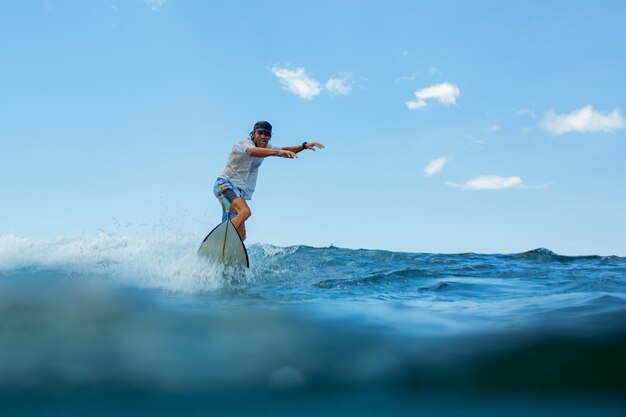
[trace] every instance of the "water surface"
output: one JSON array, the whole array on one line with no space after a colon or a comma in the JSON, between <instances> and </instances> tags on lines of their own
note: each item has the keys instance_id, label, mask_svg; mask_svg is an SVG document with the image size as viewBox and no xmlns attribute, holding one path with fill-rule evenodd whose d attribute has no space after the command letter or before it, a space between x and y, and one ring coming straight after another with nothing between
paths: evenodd
<instances>
[{"instance_id":1,"label":"water surface","mask_svg":"<svg viewBox=\"0 0 626 417\"><path fill-rule=\"evenodd\" d=\"M564 257L542 248L519 254L422 254L334 248L251 246L251 270L244 274L210 266L196 257L197 239L183 235L160 239L102 236L39 241L12 235L0 236L0 409L3 415L403 415L624 415L626 406L622 396L626 389L626 258L598 256Z\"/></svg>"}]
</instances>

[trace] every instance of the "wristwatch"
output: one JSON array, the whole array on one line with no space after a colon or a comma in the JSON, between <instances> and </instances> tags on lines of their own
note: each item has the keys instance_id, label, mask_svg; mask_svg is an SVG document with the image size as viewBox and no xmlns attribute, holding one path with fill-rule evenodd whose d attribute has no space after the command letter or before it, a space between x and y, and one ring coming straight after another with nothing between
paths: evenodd
<instances>
[{"instance_id":1,"label":"wristwatch","mask_svg":"<svg viewBox=\"0 0 626 417\"><path fill-rule=\"evenodd\" d=\"M308 141L307 143L306 141L302 143L303 150L307 149L306 144L307 146Z\"/></svg>"}]
</instances>

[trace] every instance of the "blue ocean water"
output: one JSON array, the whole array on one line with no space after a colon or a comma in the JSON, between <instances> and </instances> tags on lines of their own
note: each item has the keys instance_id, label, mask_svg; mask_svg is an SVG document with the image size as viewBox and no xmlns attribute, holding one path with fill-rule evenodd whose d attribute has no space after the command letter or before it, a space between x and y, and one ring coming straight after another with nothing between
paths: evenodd
<instances>
[{"instance_id":1,"label":"blue ocean water","mask_svg":"<svg viewBox=\"0 0 626 417\"><path fill-rule=\"evenodd\" d=\"M579 415L626 416L626 258L611 256L565 257L543 248L510 255L400 253L378 250L252 245L249 249L251 268L247 273L222 269L197 258L198 236L147 238L105 235L42 241L14 235L0 235L0 414L4 416L207 415L249 416L378 415Z\"/></svg>"}]
</instances>

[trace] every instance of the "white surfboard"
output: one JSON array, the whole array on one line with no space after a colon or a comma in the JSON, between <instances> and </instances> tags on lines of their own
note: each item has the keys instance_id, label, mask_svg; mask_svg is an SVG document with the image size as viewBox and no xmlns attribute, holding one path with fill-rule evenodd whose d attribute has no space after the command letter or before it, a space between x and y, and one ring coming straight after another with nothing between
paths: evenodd
<instances>
[{"instance_id":1,"label":"white surfboard","mask_svg":"<svg viewBox=\"0 0 626 417\"><path fill-rule=\"evenodd\" d=\"M202 243L198 251L198 255L219 263L230 266L234 266L249 267L249 261L247 252L244 244L238 232L230 220L225 220L213 229L207 236Z\"/></svg>"}]
</instances>

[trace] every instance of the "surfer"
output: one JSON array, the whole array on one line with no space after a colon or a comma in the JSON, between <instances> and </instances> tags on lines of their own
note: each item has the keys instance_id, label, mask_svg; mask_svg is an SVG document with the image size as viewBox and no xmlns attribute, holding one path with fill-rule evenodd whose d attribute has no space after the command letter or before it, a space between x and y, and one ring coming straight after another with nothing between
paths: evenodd
<instances>
[{"instance_id":1,"label":"surfer","mask_svg":"<svg viewBox=\"0 0 626 417\"><path fill-rule=\"evenodd\" d=\"M251 211L245 200L251 200L256 184L259 167L265 158L271 156L277 156L290 159L297 158L296 154L306 149L313 150L325 148L323 144L316 142L303 142L300 146L276 147L270 143L272 132L272 125L266 121L260 121L255 124L250 136L237 142L233 147L225 168L223 172L218 178L214 186L214 193L222 205L223 212L222 221L230 219L244 241L246 237L245 222L251 215Z\"/></svg>"}]
</instances>

